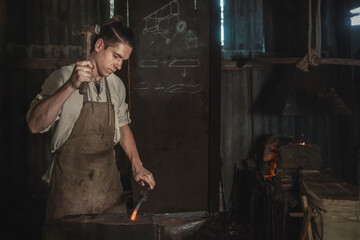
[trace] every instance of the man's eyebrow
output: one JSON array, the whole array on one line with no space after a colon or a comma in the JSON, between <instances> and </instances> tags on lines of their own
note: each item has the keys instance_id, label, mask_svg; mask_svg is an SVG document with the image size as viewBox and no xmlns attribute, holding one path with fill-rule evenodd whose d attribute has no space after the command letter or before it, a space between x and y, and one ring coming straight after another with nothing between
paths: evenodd
<instances>
[{"instance_id":1,"label":"man's eyebrow","mask_svg":"<svg viewBox=\"0 0 360 240\"><path fill-rule=\"evenodd\" d=\"M114 51L115 52L113 52L116 57L119 57L124 60L128 60L126 59L119 53Z\"/></svg>"},{"instance_id":2,"label":"man's eyebrow","mask_svg":"<svg viewBox=\"0 0 360 240\"><path fill-rule=\"evenodd\" d=\"M113 51L114 55L116 55L118 57L123 58L123 56L121 54L114 51L114 53Z\"/></svg>"}]
</instances>

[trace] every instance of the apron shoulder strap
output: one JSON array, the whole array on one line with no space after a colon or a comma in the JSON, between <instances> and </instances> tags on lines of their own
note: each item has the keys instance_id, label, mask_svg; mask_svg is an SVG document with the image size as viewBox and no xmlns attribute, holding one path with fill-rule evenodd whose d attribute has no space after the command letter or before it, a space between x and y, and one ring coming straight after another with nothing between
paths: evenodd
<instances>
[{"instance_id":1,"label":"apron shoulder strap","mask_svg":"<svg viewBox=\"0 0 360 240\"><path fill-rule=\"evenodd\" d=\"M107 78L105 78L105 85L106 89L107 99L108 103L112 104L111 95L108 83Z\"/></svg>"}]
</instances>

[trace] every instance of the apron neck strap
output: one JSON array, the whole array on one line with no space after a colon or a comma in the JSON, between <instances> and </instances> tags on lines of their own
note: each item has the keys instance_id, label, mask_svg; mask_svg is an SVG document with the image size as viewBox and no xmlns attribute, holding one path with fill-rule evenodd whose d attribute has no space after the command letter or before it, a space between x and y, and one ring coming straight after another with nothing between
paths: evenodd
<instances>
[{"instance_id":1,"label":"apron neck strap","mask_svg":"<svg viewBox=\"0 0 360 240\"><path fill-rule=\"evenodd\" d=\"M87 94L84 94L83 97L83 102L89 101L89 98L92 103L93 101L93 99L92 94L90 88L90 83L88 84L86 84L87 90ZM107 100L108 103L112 104L111 95L108 84L107 78L105 76L105 85Z\"/></svg>"},{"instance_id":2,"label":"apron neck strap","mask_svg":"<svg viewBox=\"0 0 360 240\"><path fill-rule=\"evenodd\" d=\"M84 94L84 96L87 95L89 95L91 103L92 101L93 103L93 99L90 87L90 83L86 84L87 86L87 93L89 94Z\"/></svg>"},{"instance_id":3,"label":"apron neck strap","mask_svg":"<svg viewBox=\"0 0 360 240\"><path fill-rule=\"evenodd\" d=\"M112 104L111 96L108 84L107 78L105 76L105 85L106 89L107 99L108 103Z\"/></svg>"}]
</instances>

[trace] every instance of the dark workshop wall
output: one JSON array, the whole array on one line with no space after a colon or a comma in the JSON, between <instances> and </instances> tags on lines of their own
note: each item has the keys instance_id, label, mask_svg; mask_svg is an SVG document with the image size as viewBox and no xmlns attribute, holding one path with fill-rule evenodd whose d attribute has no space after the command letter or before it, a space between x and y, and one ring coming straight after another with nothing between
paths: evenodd
<instances>
[{"instance_id":1,"label":"dark workshop wall","mask_svg":"<svg viewBox=\"0 0 360 240\"><path fill-rule=\"evenodd\" d=\"M264 95L272 91L289 65L276 65L272 66L263 66L261 70L222 71L221 82L221 140L222 174L227 198L232 190L234 165L244 170L244 160L250 158L260 162L264 148L264 142L269 135L276 134L282 134L299 138L303 132L308 143L320 145L324 166L333 170L335 177L339 178L351 183L356 184L356 170L358 166L356 154L358 150L359 124L358 115L359 101L358 68L336 65L318 67L329 86L335 89L345 102L355 113L350 116L330 115L308 116L284 116L276 114L266 114L257 108L265 105L269 99L264 99ZM222 58L226 60L247 59L261 57L302 57L307 53L308 11L307 1L285 0L263 1L246 1L224 0L224 17L225 44L222 51ZM342 1L330 0L322 2L322 57L331 57L358 58L359 46L358 30L354 30L349 23L349 13L351 1Z\"/></svg>"},{"instance_id":2,"label":"dark workshop wall","mask_svg":"<svg viewBox=\"0 0 360 240\"><path fill-rule=\"evenodd\" d=\"M157 186L143 206L144 211L159 212L176 212L200 210L208 210L211 204L215 211L218 197L217 169L210 169L209 165L218 159L219 142L215 143L212 139L219 138L218 115L213 118L209 115L215 111L214 103L219 106L219 95L212 94L215 85L219 83L219 78L210 77L211 71L219 65L220 55L210 61L212 54L210 35L219 38L219 25L212 25L214 19L218 19L219 12L215 15L209 15L214 5L219 9L218 1L209 1L161 0L155 2L145 1L130 2L129 10L130 16L130 26L133 27L136 38L134 52L130 60L130 71L131 79L130 94L132 127L141 157L146 167L152 171L157 182ZM214 202L210 203L209 194L215 196ZM134 193L138 193L138 187L134 184ZM220 53L219 40L216 47ZM210 105L210 96L214 98ZM219 87L215 87L215 91L219 91ZM214 172L209 176L209 170Z\"/></svg>"},{"instance_id":3,"label":"dark workshop wall","mask_svg":"<svg viewBox=\"0 0 360 240\"><path fill-rule=\"evenodd\" d=\"M352 67L351 72L352 74L348 77L352 79L352 83L351 87L352 93L353 98L351 99L353 103L354 109L354 123L352 140L352 144L356 152L355 151L357 162L357 168L354 168L354 171L356 171L357 181L358 185L360 185L360 128L359 124L360 120L360 93L359 95L360 87L360 67ZM351 32L351 58L360 59L360 26L355 26L357 27L352 27ZM359 7L360 3L354 1L352 8Z\"/></svg>"},{"instance_id":4,"label":"dark workshop wall","mask_svg":"<svg viewBox=\"0 0 360 240\"><path fill-rule=\"evenodd\" d=\"M219 7L217 1L191 1L179 0L180 10L179 18L188 24L177 26L183 31L171 39L175 45L165 45L164 49L158 48L168 64L176 58L199 60L199 68L180 68L160 74L164 87L169 88L173 85L173 93L155 91L144 94L133 88L139 83L150 80L155 84L157 73L142 72L139 79L139 60L158 56L153 54L136 57L136 52L149 43L136 43L139 47L132 56L134 66L130 73L134 80L129 82L126 78L128 69L126 64L121 74L126 86L130 86L130 108L132 108L133 129L141 155L146 166L153 171L159 185L154 197L157 208L150 211L216 210L218 206L219 147L220 97L219 76L220 57L219 36ZM1 0L0 5L5 12L5 22L1 22L1 31L8 30L6 35L1 34L1 53L5 53L5 59L1 61L1 110L8 116L1 118L1 127L0 193L1 206L9 216L8 224L16 220L16 212L23 211L43 221L44 209L38 209L46 200L48 188L41 178L53 158L49 146L51 133L39 134L31 134L27 128L25 117L31 101L41 89L41 85L49 74L60 67L73 62L80 57L82 41L80 37L72 36L71 31L80 28L85 25L102 24L109 18L109 4L108 0L77 1L37 0L33 1L11 0ZM135 8L129 17L140 25L131 25L140 32L137 36L145 36L142 32L144 20L140 17L172 1L158 1L155 6L153 1L147 10L142 7ZM126 1L115 1L116 12L126 14ZM179 91L176 84L184 84L186 92ZM177 199L182 194L181 200L170 203L171 198ZM210 49L216 44L218 53ZM217 59L209 60L216 54ZM16 210L18 204L23 207ZM217 38L210 41L210 36ZM211 19L209 11L213 11Z\"/></svg>"},{"instance_id":5,"label":"dark workshop wall","mask_svg":"<svg viewBox=\"0 0 360 240\"><path fill-rule=\"evenodd\" d=\"M9 152L12 164L19 164L20 169L26 170L28 191L34 193L40 193L44 191L43 184L39 178L50 161L51 157L48 151L49 141L49 134L29 134L26 126L25 115L31 101L41 89L42 83L49 74L60 66L47 64L57 59L77 59L81 50L81 39L71 34L72 30L87 24L104 23L109 15L109 11L103 11L109 8L108 1L92 1L91 5L84 2L80 4L73 1L7 1L8 17L7 21L9 30L7 46L8 76L8 90L7 96L12 96L12 106L7 105L12 111L12 117L8 120L11 125L7 129L7 134L13 142L12 146L15 150ZM19 147L26 151L15 151ZM26 6L18 9L19 5Z\"/></svg>"},{"instance_id":6,"label":"dark workshop wall","mask_svg":"<svg viewBox=\"0 0 360 240\"><path fill-rule=\"evenodd\" d=\"M18 227L15 223L21 224L23 230L35 238L40 239L40 224L43 220L45 199L48 190L41 177L47 168L52 158L49 145L50 141L50 133L42 134L31 134L27 128L25 117L31 101L41 89L41 85L50 73L61 66L66 65L80 56L81 48L81 38L72 36L71 31L88 24L103 23L109 18L109 2L105 0L79 1L36 0L32 1L12 0L1 0L0 4L1 10L1 52L1 97L0 103L2 113L1 117L0 146L0 198L2 217L5 221L0 232L2 238L8 232L20 235ZM20 221L18 216L25 216Z\"/></svg>"}]
</instances>

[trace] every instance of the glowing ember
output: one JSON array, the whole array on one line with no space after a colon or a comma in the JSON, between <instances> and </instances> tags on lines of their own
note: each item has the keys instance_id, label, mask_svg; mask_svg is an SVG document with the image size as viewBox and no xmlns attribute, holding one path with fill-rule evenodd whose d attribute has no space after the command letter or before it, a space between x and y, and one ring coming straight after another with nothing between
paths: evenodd
<instances>
[{"instance_id":1,"label":"glowing ember","mask_svg":"<svg viewBox=\"0 0 360 240\"><path fill-rule=\"evenodd\" d=\"M299 145L304 145L302 146L306 145L305 138L304 134L302 133L298 142Z\"/></svg>"},{"instance_id":2,"label":"glowing ember","mask_svg":"<svg viewBox=\"0 0 360 240\"><path fill-rule=\"evenodd\" d=\"M135 208L132 214L130 219L131 221L135 221L136 219L136 217L138 210Z\"/></svg>"}]
</instances>

